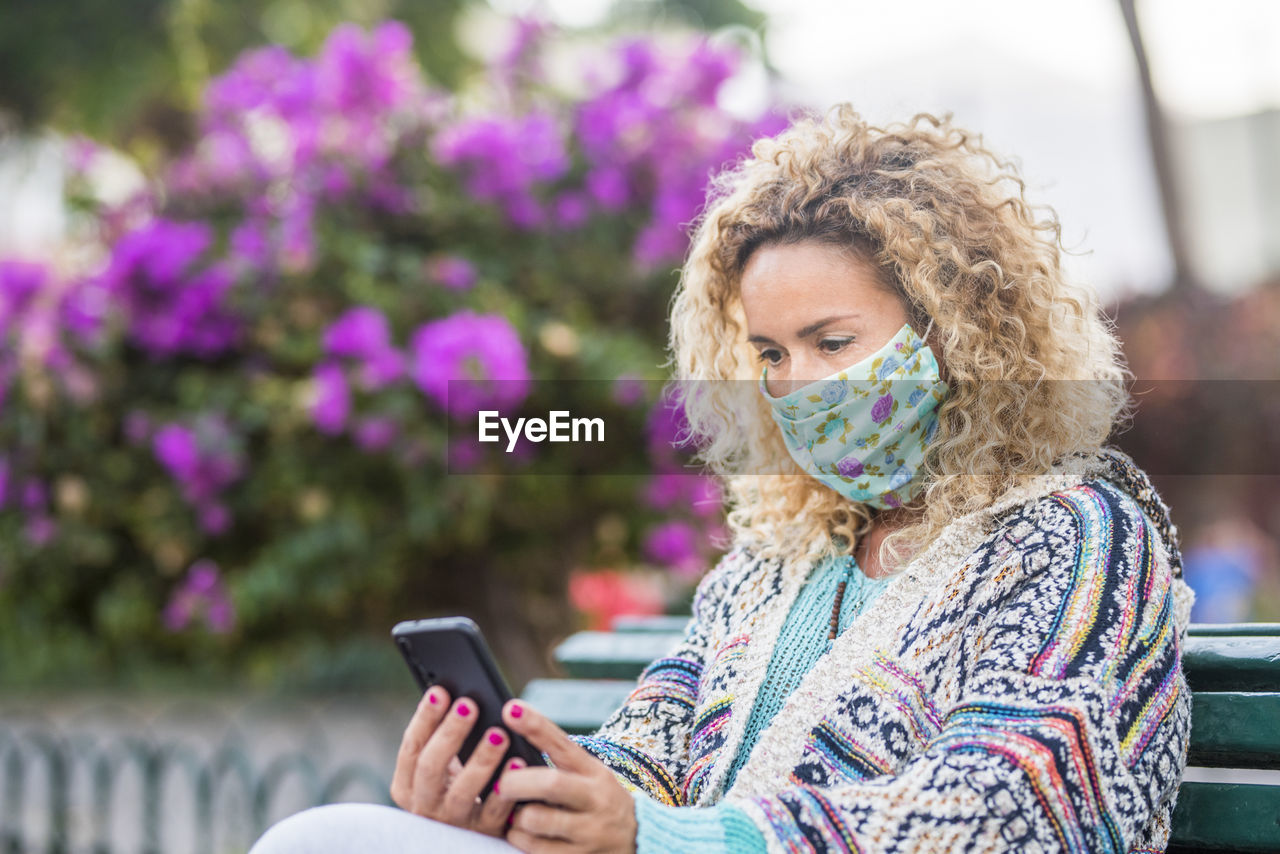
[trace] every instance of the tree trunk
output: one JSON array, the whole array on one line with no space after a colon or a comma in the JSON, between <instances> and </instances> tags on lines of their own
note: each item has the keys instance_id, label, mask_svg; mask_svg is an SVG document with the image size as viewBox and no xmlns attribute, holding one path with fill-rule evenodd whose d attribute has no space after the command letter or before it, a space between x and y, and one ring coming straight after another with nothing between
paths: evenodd
<instances>
[{"instance_id":1,"label":"tree trunk","mask_svg":"<svg viewBox=\"0 0 1280 854\"><path fill-rule=\"evenodd\" d=\"M1171 157L1168 126L1165 115L1153 87L1151 72L1140 30L1135 7L1135 0L1119 0L1139 74L1149 143L1165 228L1174 266L1174 274L1171 288L1175 293L1189 294L1201 291L1201 285L1191 262L1187 241L1181 196Z\"/></svg>"}]
</instances>

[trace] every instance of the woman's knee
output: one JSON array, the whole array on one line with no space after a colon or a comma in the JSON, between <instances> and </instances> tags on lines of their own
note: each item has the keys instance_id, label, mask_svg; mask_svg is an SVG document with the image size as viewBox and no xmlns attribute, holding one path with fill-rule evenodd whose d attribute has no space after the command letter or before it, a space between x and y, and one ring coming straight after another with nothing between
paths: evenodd
<instances>
[{"instance_id":1,"label":"woman's knee","mask_svg":"<svg viewBox=\"0 0 1280 854\"><path fill-rule=\"evenodd\" d=\"M341 803L310 808L284 819L270 828L253 846L248 854L385 854L389 852L432 852L447 849L455 853L502 854L518 851L503 840L438 822L385 805L361 803Z\"/></svg>"},{"instance_id":2,"label":"woman's knee","mask_svg":"<svg viewBox=\"0 0 1280 854\"><path fill-rule=\"evenodd\" d=\"M389 823L397 822L399 810L377 804L339 803L310 808L290 816L273 825L251 848L250 854L327 854L331 852L362 852L379 850L375 846L386 838Z\"/></svg>"}]
</instances>

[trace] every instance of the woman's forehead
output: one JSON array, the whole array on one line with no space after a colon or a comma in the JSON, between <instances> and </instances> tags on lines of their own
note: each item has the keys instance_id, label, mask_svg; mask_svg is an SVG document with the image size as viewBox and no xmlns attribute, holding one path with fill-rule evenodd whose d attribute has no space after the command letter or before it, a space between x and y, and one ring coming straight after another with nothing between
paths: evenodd
<instances>
[{"instance_id":1,"label":"woman's forehead","mask_svg":"<svg viewBox=\"0 0 1280 854\"><path fill-rule=\"evenodd\" d=\"M817 312L828 316L872 313L898 306L897 295L885 291L876 269L871 265L836 247L819 243L804 243L766 246L756 251L749 259L740 282L740 294L744 311L750 324L772 326Z\"/></svg>"}]
</instances>

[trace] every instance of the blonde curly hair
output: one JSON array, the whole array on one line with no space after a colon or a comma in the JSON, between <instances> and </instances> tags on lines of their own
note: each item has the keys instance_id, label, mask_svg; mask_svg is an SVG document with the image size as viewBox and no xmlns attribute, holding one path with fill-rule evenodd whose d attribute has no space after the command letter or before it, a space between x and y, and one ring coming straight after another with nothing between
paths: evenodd
<instances>
[{"instance_id":1,"label":"blonde curly hair","mask_svg":"<svg viewBox=\"0 0 1280 854\"><path fill-rule=\"evenodd\" d=\"M1092 290L1068 283L1061 268L1061 228L1054 211L1037 220L1016 165L998 157L976 136L926 112L883 128L870 125L847 103L825 114L804 116L781 134L755 142L751 156L718 176L712 183L671 308L670 363L699 457L724 483L733 538L765 557L811 560L854 550L877 512L872 506L852 501L802 471L791 458L754 382L760 368L748 337L738 286L748 258L759 246L815 240L840 245L873 264L901 298L917 335L932 320L931 346L940 351L949 393L938 410L939 424L920 473L926 488L911 504L914 520L885 537L879 559L889 571L899 570L955 517L989 505L1026 476L1041 475L1066 455L1100 449L1116 424L1132 415L1120 345Z\"/></svg>"}]
</instances>

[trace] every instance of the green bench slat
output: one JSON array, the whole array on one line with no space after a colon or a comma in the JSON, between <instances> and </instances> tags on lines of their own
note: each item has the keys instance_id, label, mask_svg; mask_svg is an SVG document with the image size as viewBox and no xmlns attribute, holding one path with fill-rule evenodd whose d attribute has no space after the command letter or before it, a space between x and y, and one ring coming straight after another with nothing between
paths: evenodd
<instances>
[{"instance_id":1,"label":"green bench slat","mask_svg":"<svg viewBox=\"0 0 1280 854\"><path fill-rule=\"evenodd\" d=\"M1180 788L1172 819L1170 852L1209 850L1228 850L1240 852L1275 852L1280 834L1280 786L1248 784L1185 782Z\"/></svg>"},{"instance_id":2,"label":"green bench slat","mask_svg":"<svg viewBox=\"0 0 1280 854\"><path fill-rule=\"evenodd\" d=\"M692 616L691 615L621 615L614 618L611 624L611 631L621 633L650 632L683 633Z\"/></svg>"},{"instance_id":3,"label":"green bench slat","mask_svg":"<svg viewBox=\"0 0 1280 854\"><path fill-rule=\"evenodd\" d=\"M1280 693L1201 692L1193 694L1192 730L1188 759L1188 764L1205 767L1280 769Z\"/></svg>"},{"instance_id":4,"label":"green bench slat","mask_svg":"<svg viewBox=\"0 0 1280 854\"><path fill-rule=\"evenodd\" d=\"M1219 636L1189 636L1183 654L1184 669L1192 691L1258 691L1273 692L1280 691L1280 636L1223 637Z\"/></svg>"},{"instance_id":5,"label":"green bench slat","mask_svg":"<svg viewBox=\"0 0 1280 854\"><path fill-rule=\"evenodd\" d=\"M1226 636L1235 637L1258 636L1280 636L1280 623L1270 623L1259 622L1255 623L1191 623L1188 629L1188 636Z\"/></svg>"},{"instance_id":6,"label":"green bench slat","mask_svg":"<svg viewBox=\"0 0 1280 854\"><path fill-rule=\"evenodd\" d=\"M571 734L588 734L596 731L600 726L625 700L636 685L635 680L591 680L533 679L526 686L521 697Z\"/></svg>"},{"instance_id":7,"label":"green bench slat","mask_svg":"<svg viewBox=\"0 0 1280 854\"><path fill-rule=\"evenodd\" d=\"M682 633L652 632L617 633L592 631L574 633L555 648L554 657L569 676L576 678L609 679L636 679L649 663L670 653L679 643L683 637Z\"/></svg>"}]
</instances>

